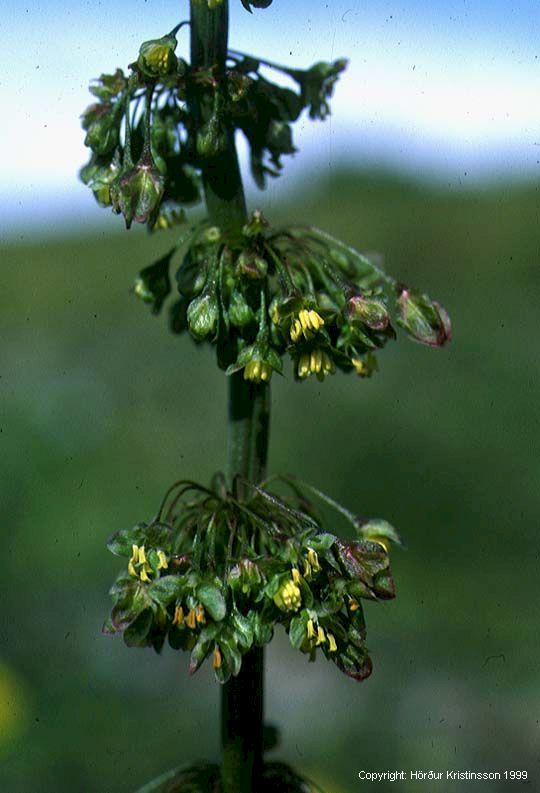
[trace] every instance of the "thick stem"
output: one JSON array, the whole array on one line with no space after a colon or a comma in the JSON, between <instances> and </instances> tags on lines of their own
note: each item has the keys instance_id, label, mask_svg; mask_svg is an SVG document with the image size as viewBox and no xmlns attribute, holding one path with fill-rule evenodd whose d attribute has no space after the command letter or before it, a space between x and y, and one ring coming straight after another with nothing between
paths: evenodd
<instances>
[{"instance_id":1,"label":"thick stem","mask_svg":"<svg viewBox=\"0 0 540 793\"><path fill-rule=\"evenodd\" d=\"M263 734L263 649L256 648L244 656L240 673L223 686L221 721L222 759L222 783L224 793L256 793L262 766ZM248 481L259 482L265 474L268 445L269 417L269 387L255 385L245 382L240 372L229 379L228 450L227 472L230 487L237 475ZM202 173L206 204L211 222L225 229L239 231L246 221L246 205L233 132L223 119L227 133L227 144L222 153L204 162ZM225 69L228 38L228 0L224 0L217 8L209 9L206 0L191 0L191 56L193 69L213 69L221 91L226 91L226 83L222 80ZM191 113L200 125L207 120L208 109L195 95L191 101ZM239 496L243 485L239 484Z\"/></svg>"}]
</instances>

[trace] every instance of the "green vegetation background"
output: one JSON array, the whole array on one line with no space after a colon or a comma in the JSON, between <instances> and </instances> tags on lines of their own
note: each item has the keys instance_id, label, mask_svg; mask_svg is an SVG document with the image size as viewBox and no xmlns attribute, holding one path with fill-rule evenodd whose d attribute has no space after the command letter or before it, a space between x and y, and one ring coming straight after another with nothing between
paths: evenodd
<instances>
[{"instance_id":1,"label":"green vegetation background","mask_svg":"<svg viewBox=\"0 0 540 793\"><path fill-rule=\"evenodd\" d=\"M366 516L384 516L401 529L409 548L393 555L399 597L393 604L367 604L368 635L375 668L371 680L355 685L322 659L312 666L279 634L267 654L267 719L282 726L281 756L318 781L330 793L397 790L395 784L360 785L356 775L360 769L524 769L540 780L539 485L539 259L538 187L525 184L451 190L418 183L391 174L342 172L325 183L314 178L283 208L272 191L261 203L271 219L310 219L366 251L381 251L392 274L423 288L446 305L454 321L454 343L443 351L431 351L403 339L380 354L380 373L369 383L340 375L323 384L274 378L270 470L296 472ZM3 246L2 259L0 470L4 528L1 556L0 789L9 793L127 793L163 770L196 758L218 756L218 688L207 669L188 680L186 657L166 649L161 658L99 634L109 603L107 590L119 564L104 548L109 533L151 516L167 484L179 477L207 478L224 463L226 381L208 352L167 333L164 318L156 319L128 292L135 274L169 244L169 239L121 230ZM508 789L504 783L474 784L476 793ZM459 783L439 783L437 791L460 789ZM420 791L420 783L407 783L399 790Z\"/></svg>"}]
</instances>

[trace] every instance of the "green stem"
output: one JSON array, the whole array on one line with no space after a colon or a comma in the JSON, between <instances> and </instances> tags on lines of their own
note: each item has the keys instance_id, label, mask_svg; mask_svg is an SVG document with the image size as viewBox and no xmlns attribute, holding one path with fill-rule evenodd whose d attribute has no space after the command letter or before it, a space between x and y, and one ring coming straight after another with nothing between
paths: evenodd
<instances>
[{"instance_id":1,"label":"green stem","mask_svg":"<svg viewBox=\"0 0 540 793\"><path fill-rule=\"evenodd\" d=\"M262 766L263 732L263 650L258 648L245 655L240 673L223 686L221 721L222 761L222 786L224 793L256 793ZM229 379L228 450L227 473L230 487L236 477L259 483L265 476L268 445L269 417L269 388L245 382L240 372ZM239 232L247 219L245 198L236 149L233 130L227 127L227 144L224 150L203 164L202 175L208 214L211 222L230 231ZM205 0L191 0L191 60L193 69L212 69L218 84L217 90L226 91L225 70L228 40L228 0L210 10ZM193 94L190 103L191 114L199 126L208 120L211 105Z\"/></svg>"}]
</instances>

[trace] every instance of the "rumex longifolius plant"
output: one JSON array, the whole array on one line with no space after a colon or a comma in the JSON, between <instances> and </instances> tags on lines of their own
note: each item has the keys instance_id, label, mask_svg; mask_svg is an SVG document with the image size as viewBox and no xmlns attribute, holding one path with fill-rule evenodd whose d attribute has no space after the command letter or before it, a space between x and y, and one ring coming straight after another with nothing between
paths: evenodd
<instances>
[{"instance_id":1,"label":"rumex longifolius plant","mask_svg":"<svg viewBox=\"0 0 540 793\"><path fill-rule=\"evenodd\" d=\"M143 223L151 234L168 232L172 242L167 253L138 272L133 291L157 315L166 307L171 331L215 348L218 365L230 380L228 475L216 474L209 486L184 479L170 487L153 519L112 535L108 547L124 564L111 590L113 605L104 632L122 634L127 646L160 649L166 644L190 654L189 669L192 674L207 660L223 688L223 767L203 765L175 772L147 790L165 790L172 779L178 790L222 790L226 793L273 790L307 791L313 788L285 766L262 763L262 647L270 642L278 625L286 630L292 646L313 661L322 655L355 681L367 678L373 669L367 646L363 603L395 598L389 555L390 543L401 543L397 531L383 519L360 519L320 491L289 476L266 478L270 380L284 373L287 358L297 381L322 380L339 371L368 379L378 368L377 355L400 331L426 346L441 347L451 340L451 324L445 308L422 292L398 282L369 257L310 224L274 225L258 210L247 212L235 145L237 133L247 140L251 173L260 189L282 172L284 158L295 153L293 126L304 115L323 121L330 114L330 101L347 60L322 61L304 69L290 68L228 48L228 4L226 0L191 0L191 18L163 36L143 42L128 69L102 75L89 87L95 100L81 116L90 158L80 174L99 204L123 216L126 226ZM354 539L342 540L319 508L331 507L351 524ZM271 0L241 0L246 10L269 7ZM191 57L179 42L189 28ZM288 78L290 88L272 80L274 72ZM196 209L204 201L206 216Z\"/></svg>"}]
</instances>

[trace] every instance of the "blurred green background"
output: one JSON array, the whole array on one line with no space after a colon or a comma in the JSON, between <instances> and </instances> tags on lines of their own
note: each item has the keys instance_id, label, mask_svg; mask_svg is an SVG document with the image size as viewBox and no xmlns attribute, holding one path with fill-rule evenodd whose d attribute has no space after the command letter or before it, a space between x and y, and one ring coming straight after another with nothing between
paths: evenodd
<instances>
[{"instance_id":1,"label":"blurred green background","mask_svg":"<svg viewBox=\"0 0 540 793\"><path fill-rule=\"evenodd\" d=\"M411 181L395 173L342 171L321 182L313 174L303 190L280 201L273 192L260 203L271 219L311 220L366 251L383 251L387 269L402 280L421 287L445 304L454 321L454 341L447 349L432 351L402 339L379 355L380 373L369 382L339 375L322 384L274 378L270 470L296 472L365 516L383 516L400 528L409 548L392 555L399 596L395 603L367 605L368 636L375 667L372 678L358 685L322 659L312 666L278 634L267 654L267 719L283 728L279 755L333 793L361 790L430 790L430 783L360 784L359 770L526 770L540 785L539 549L539 257L538 188L535 184L502 183L458 189ZM2 652L0 668L0 790L10 793L124 793L177 764L218 754L218 687L207 669L187 678L187 657L166 649L161 657L99 634L109 603L107 592L119 562L104 549L109 533L151 517L167 484L179 477L207 478L224 464L226 382L209 352L168 334L164 318L154 319L129 291L135 273L170 245L170 237L147 238L143 232L73 232L67 237L3 245L0 458L4 524L2 556ZM504 783L470 783L476 792L508 789ZM442 783L436 790L461 790L462 783Z\"/></svg>"}]
</instances>

